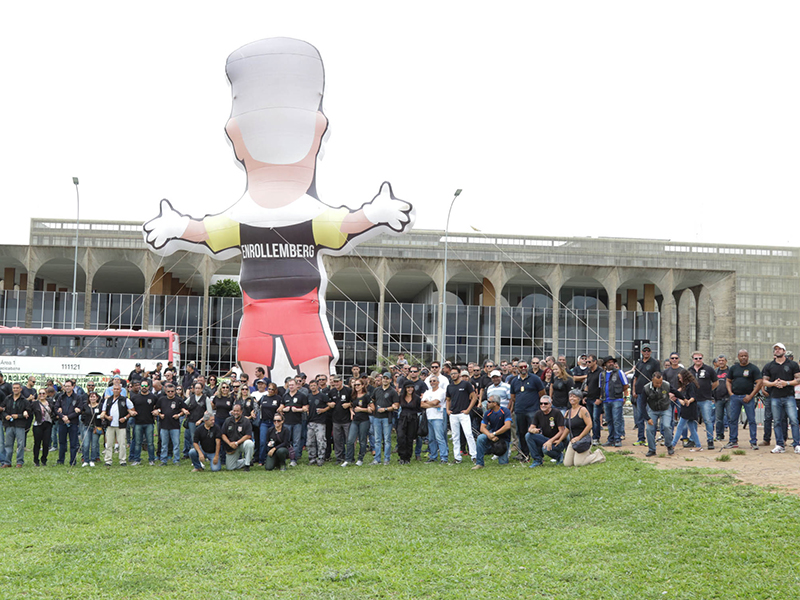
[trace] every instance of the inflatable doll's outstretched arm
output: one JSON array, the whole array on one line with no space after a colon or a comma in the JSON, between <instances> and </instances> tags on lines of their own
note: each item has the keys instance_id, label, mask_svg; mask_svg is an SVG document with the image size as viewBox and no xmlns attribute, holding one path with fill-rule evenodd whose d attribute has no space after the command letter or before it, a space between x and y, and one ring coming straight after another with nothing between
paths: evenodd
<instances>
[{"instance_id":1,"label":"inflatable doll's outstretched arm","mask_svg":"<svg viewBox=\"0 0 800 600\"><path fill-rule=\"evenodd\" d=\"M342 224L342 232L346 234L358 234L377 226L385 226L395 232L399 233L409 228L413 223L413 208L411 204L394 196L390 182L383 182L378 194L370 202L363 205L359 210L345 218Z\"/></svg>"},{"instance_id":2,"label":"inflatable doll's outstretched arm","mask_svg":"<svg viewBox=\"0 0 800 600\"><path fill-rule=\"evenodd\" d=\"M198 220L175 210L167 199L162 199L160 205L160 214L144 224L145 242L157 251L167 251L169 245L179 241L205 245L214 253L231 248L239 248L239 231L237 223L221 215L207 216Z\"/></svg>"}]
</instances>

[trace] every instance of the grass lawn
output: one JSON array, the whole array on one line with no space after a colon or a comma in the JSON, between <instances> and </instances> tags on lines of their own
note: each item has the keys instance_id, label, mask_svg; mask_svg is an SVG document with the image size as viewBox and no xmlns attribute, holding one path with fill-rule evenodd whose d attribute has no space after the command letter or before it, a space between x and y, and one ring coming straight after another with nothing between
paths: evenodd
<instances>
[{"instance_id":1,"label":"grass lawn","mask_svg":"<svg viewBox=\"0 0 800 600\"><path fill-rule=\"evenodd\" d=\"M800 597L799 499L736 483L729 475L697 470L659 471L630 457L610 453L606 463L578 469L549 465L531 471L518 463L502 468L490 460L483 471L471 472L469 464L448 467L415 463L406 467L300 467L284 472L191 473L188 460L179 467L75 468L60 467L7 469L0 472L0 503L4 517L0 523L0 598L19 598L493 598L791 599Z\"/></svg>"}]
</instances>

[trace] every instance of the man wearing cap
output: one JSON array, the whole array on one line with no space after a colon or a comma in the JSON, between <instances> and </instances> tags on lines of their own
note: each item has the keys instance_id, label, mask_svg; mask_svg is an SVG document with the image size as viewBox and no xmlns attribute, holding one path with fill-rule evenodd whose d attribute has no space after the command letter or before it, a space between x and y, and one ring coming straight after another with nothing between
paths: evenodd
<instances>
[{"instance_id":1,"label":"man wearing cap","mask_svg":"<svg viewBox=\"0 0 800 600\"><path fill-rule=\"evenodd\" d=\"M692 352L692 365L689 369L696 380L696 402L706 429L708 449L714 449L715 423L715 414L713 402L713 394L718 386L718 381L714 369L703 362L703 354L698 351Z\"/></svg>"},{"instance_id":2,"label":"man wearing cap","mask_svg":"<svg viewBox=\"0 0 800 600\"><path fill-rule=\"evenodd\" d=\"M422 396L421 407L426 410L429 430L429 457L427 462L432 463L438 460L443 464L447 464L449 454L446 433L445 409L446 403L446 391L440 387L438 377L430 378L431 389L426 390Z\"/></svg>"},{"instance_id":3,"label":"man wearing cap","mask_svg":"<svg viewBox=\"0 0 800 600\"><path fill-rule=\"evenodd\" d=\"M179 464L181 454L180 443L180 416L188 414L182 398L177 395L175 384L170 383L165 385L165 393L159 400L157 404L159 423L159 434L161 445L161 452L160 459L162 466L167 466L170 441L173 447L173 461L175 465Z\"/></svg>"},{"instance_id":4,"label":"man wearing cap","mask_svg":"<svg viewBox=\"0 0 800 600\"><path fill-rule=\"evenodd\" d=\"M729 449L738 448L738 423L742 410L744 408L750 431L750 442L752 450L758 450L757 435L757 424L755 414L755 396L762 387L763 381L760 369L749 362L749 352L744 349L740 349L737 356L738 362L730 367L725 383L730 398L728 418L729 422L729 441L724 448Z\"/></svg>"},{"instance_id":5,"label":"man wearing cap","mask_svg":"<svg viewBox=\"0 0 800 600\"><path fill-rule=\"evenodd\" d=\"M135 381L142 381L144 378L144 372L143 374L141 363L137 362L134 369L130 373L128 378L128 382L132 383Z\"/></svg>"},{"instance_id":6,"label":"man wearing cap","mask_svg":"<svg viewBox=\"0 0 800 600\"><path fill-rule=\"evenodd\" d=\"M327 413L333 410L335 404L331 402L329 396L320 392L317 380L313 379L309 382L307 440L306 444L309 460L309 465L323 466L325 461L324 454L327 446L326 429Z\"/></svg>"},{"instance_id":7,"label":"man wearing cap","mask_svg":"<svg viewBox=\"0 0 800 600\"><path fill-rule=\"evenodd\" d=\"M621 437L623 429L623 413L622 409L625 395L629 387L628 381L624 373L617 367L616 360L613 356L606 356L603 361L604 370L600 379L601 393L600 397L604 406L606 420L608 424L608 439L605 446L621 447Z\"/></svg>"},{"instance_id":8,"label":"man wearing cap","mask_svg":"<svg viewBox=\"0 0 800 600\"><path fill-rule=\"evenodd\" d=\"M645 343L641 349L642 355L641 359L637 362L634 369L633 390L632 400L634 411L634 420L637 431L637 440L633 445L645 445L645 423L648 419L647 406L643 392L645 385L652 380L653 373L660 370L659 361L652 357L652 350L649 343Z\"/></svg>"},{"instance_id":9,"label":"man wearing cap","mask_svg":"<svg viewBox=\"0 0 800 600\"><path fill-rule=\"evenodd\" d=\"M470 373L466 370L462 370L459 382L449 385L446 391L446 403L452 437L455 462L459 465L462 461L461 444L460 437L462 430L467 441L470 457L475 460L477 450L471 426L470 413L477 401L477 395L469 381Z\"/></svg>"},{"instance_id":10,"label":"man wearing cap","mask_svg":"<svg viewBox=\"0 0 800 600\"><path fill-rule=\"evenodd\" d=\"M475 464L473 470L482 469L484 465L484 455L490 453L499 456L498 464L508 464L510 449L511 416L508 410L500 407L500 396L491 394L487 399L488 408L481 421L480 434L477 438Z\"/></svg>"},{"instance_id":11,"label":"man wearing cap","mask_svg":"<svg viewBox=\"0 0 800 600\"><path fill-rule=\"evenodd\" d=\"M774 360L766 365L762 371L764 387L769 390L773 416L776 446L770 451L774 454L785 453L785 441L783 431L783 423L787 419L791 429L795 454L800 454L800 428L798 424L797 408L794 398L794 387L800 383L800 366L794 361L787 359L785 346L781 343L776 343L773 348Z\"/></svg>"},{"instance_id":12,"label":"man wearing cap","mask_svg":"<svg viewBox=\"0 0 800 600\"><path fill-rule=\"evenodd\" d=\"M390 463L391 443L392 417L399 409L400 403L398 394L392 385L392 375L387 371L382 374L380 386L373 391L371 400L373 408L375 445L375 455L372 465L378 465L382 462L385 466Z\"/></svg>"},{"instance_id":13,"label":"man wearing cap","mask_svg":"<svg viewBox=\"0 0 800 600\"><path fill-rule=\"evenodd\" d=\"M567 435L563 415L560 410L552 410L551 398L545 394L540 400L540 409L535 413L526 435L525 439L532 461L529 469L542 466L544 453L562 463L563 453L566 447L566 439ZM570 394L577 391L573 389Z\"/></svg>"},{"instance_id":14,"label":"man wearing cap","mask_svg":"<svg viewBox=\"0 0 800 600\"><path fill-rule=\"evenodd\" d=\"M193 466L192 472L200 472L204 470L204 464L206 459L210 459L210 468L212 472L220 471L222 466L222 462L220 458L220 452L222 432L215 423L215 418L213 413L209 411L204 414L202 418L202 424L194 430L193 447L188 454Z\"/></svg>"},{"instance_id":15,"label":"man wearing cap","mask_svg":"<svg viewBox=\"0 0 800 600\"><path fill-rule=\"evenodd\" d=\"M486 399L493 393L499 397L501 407L507 409L512 416L511 441L511 446L517 445L517 434L513 414L513 406L510 405L511 395L511 390L510 385L502 381L502 374L500 370L494 369L489 374L489 382L485 389Z\"/></svg>"},{"instance_id":16,"label":"man wearing cap","mask_svg":"<svg viewBox=\"0 0 800 600\"><path fill-rule=\"evenodd\" d=\"M528 372L528 363L520 360L517 366L520 373L510 381L511 395L509 408L514 414L516 421L520 455L519 459L528 460L525 445L523 441L535 414L539 409L539 399L545 395L544 385L539 377Z\"/></svg>"},{"instance_id":17,"label":"man wearing cap","mask_svg":"<svg viewBox=\"0 0 800 600\"><path fill-rule=\"evenodd\" d=\"M155 419L158 413L156 405L157 400L150 388L150 383L146 379L141 384L139 393L133 393L130 400L133 406L131 413L135 420L130 456L131 466L138 466L141 460L142 443L144 439L147 443L148 457L150 466L154 466L156 461L154 438L154 431Z\"/></svg>"},{"instance_id":18,"label":"man wearing cap","mask_svg":"<svg viewBox=\"0 0 800 600\"><path fill-rule=\"evenodd\" d=\"M60 421L59 426L59 456L57 464L64 464L68 437L70 450L70 466L75 465L79 444L79 417L83 408L83 404L80 397L75 393L71 381L66 381L63 386L63 390L56 399L55 406Z\"/></svg>"},{"instance_id":19,"label":"man wearing cap","mask_svg":"<svg viewBox=\"0 0 800 600\"><path fill-rule=\"evenodd\" d=\"M103 396L104 400L113 395L114 389L114 384L119 382L120 386L120 394L123 398L127 398L128 394L123 384L122 379L119 372L119 369L115 369L112 373L112 376L108 386L105 390Z\"/></svg>"}]
</instances>

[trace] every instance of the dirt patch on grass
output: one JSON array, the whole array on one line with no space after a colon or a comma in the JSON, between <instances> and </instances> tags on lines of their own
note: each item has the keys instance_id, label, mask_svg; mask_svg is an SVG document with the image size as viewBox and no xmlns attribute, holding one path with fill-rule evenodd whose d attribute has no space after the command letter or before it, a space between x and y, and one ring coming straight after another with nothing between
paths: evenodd
<instances>
[{"instance_id":1,"label":"dirt patch on grass","mask_svg":"<svg viewBox=\"0 0 800 600\"><path fill-rule=\"evenodd\" d=\"M758 450L750 450L749 432L740 431L739 435L740 449L744 450L744 454L733 454L733 450L720 450L726 442L715 442L715 450L704 449L696 453L682 447L680 442L676 444L674 456L669 456L664 446L658 445L656 449L657 455L646 459L647 446L631 446L636 440L636 433L632 419L626 419L626 436L621 449L633 452L632 456L654 465L658 468L663 469L702 467L727 470L740 481L765 487L772 487L800 496L800 455L794 454L792 446L787 442L785 454L771 454L770 450L774 447L774 437L772 446L759 446ZM715 460L724 454L730 455L730 461L721 461ZM701 440L705 441L705 429L701 426L699 431ZM763 433L759 427L759 441Z\"/></svg>"}]
</instances>

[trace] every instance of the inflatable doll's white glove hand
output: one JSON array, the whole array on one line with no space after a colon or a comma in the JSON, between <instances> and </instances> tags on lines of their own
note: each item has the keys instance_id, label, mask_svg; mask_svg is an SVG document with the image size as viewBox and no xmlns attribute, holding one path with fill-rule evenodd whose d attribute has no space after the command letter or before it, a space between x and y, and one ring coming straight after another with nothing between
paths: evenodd
<instances>
[{"instance_id":1,"label":"inflatable doll's white glove hand","mask_svg":"<svg viewBox=\"0 0 800 600\"><path fill-rule=\"evenodd\" d=\"M384 182L381 186L379 193L370 203L364 205L362 209L367 219L374 224L379 225L386 225L395 231L401 232L411 221L411 215L412 207L409 203L394 197L390 182Z\"/></svg>"},{"instance_id":2,"label":"inflatable doll's white glove hand","mask_svg":"<svg viewBox=\"0 0 800 600\"><path fill-rule=\"evenodd\" d=\"M170 202L163 198L160 204L160 215L142 225L145 235L145 242L150 245L155 249L161 249L171 240L180 238L185 232L190 221L190 217L182 214L174 210Z\"/></svg>"}]
</instances>

